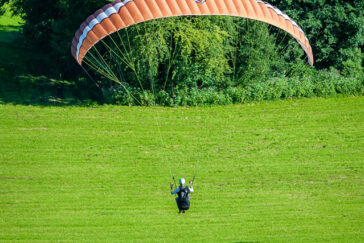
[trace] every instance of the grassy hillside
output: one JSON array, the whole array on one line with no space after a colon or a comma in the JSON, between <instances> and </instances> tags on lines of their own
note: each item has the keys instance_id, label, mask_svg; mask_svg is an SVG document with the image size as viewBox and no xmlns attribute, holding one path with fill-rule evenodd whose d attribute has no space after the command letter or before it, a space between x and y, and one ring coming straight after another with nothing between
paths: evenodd
<instances>
[{"instance_id":1,"label":"grassy hillside","mask_svg":"<svg viewBox=\"0 0 364 243\"><path fill-rule=\"evenodd\" d=\"M98 107L41 107L0 105L0 242L32 242L62 240L66 242L115 242L119 241L152 242L170 241L202 242L364 242L364 196L363 192L364 174L364 97L332 99L310 99L226 107L202 108L133 108L112 106ZM169 196L170 167L178 177L191 178L196 169L197 175L191 208L187 214L178 215L173 196Z\"/></svg>"}]
</instances>

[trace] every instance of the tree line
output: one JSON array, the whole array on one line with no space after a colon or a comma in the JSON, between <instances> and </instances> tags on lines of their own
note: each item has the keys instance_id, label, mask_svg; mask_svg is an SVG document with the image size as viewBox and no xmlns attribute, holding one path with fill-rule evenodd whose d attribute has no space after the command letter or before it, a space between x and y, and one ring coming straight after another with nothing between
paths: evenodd
<instances>
[{"instance_id":1,"label":"tree line","mask_svg":"<svg viewBox=\"0 0 364 243\"><path fill-rule=\"evenodd\" d=\"M40 85L52 96L68 96L94 100L103 103L133 104L130 93L145 105L157 103L167 105L226 104L262 99L254 94L263 87L287 87L282 91L278 91L272 95L261 95L264 99L307 96L338 93L350 95L363 93L363 77L364 1L322 0L293 1L289 0L271 0L270 3L282 9L300 25L307 35L311 43L316 61L315 68L311 68L306 64L305 55L294 39L278 29L263 23L240 18L216 16L202 17L181 17L148 22L127 28L119 33L120 40L131 45L122 49L130 58L121 64L100 44L96 47L104 51L104 58L113 66L125 87L123 87L89 68L95 81L88 79L69 53L71 41L80 24L92 13L109 2L104 0L0 0L0 5L9 4L13 13L22 17L22 45L31 51L29 64L32 75L25 75L17 78L26 89L35 91ZM321 92L320 88L329 85L331 92Z\"/></svg>"}]
</instances>

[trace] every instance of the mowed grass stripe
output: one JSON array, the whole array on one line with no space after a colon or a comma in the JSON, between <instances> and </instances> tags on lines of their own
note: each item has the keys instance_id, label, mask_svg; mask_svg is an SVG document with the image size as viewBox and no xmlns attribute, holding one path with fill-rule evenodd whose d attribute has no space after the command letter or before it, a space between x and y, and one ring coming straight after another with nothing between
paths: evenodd
<instances>
[{"instance_id":1,"label":"mowed grass stripe","mask_svg":"<svg viewBox=\"0 0 364 243\"><path fill-rule=\"evenodd\" d=\"M108 242L112 241L155 242L166 241L219 242L359 242L364 240L364 187L364 97L353 98L309 99L263 103L237 106L202 108L152 108L105 106L93 107L41 107L0 105L0 241L16 241L30 242L47 241ZM178 178L183 176L190 180L197 169L196 191L192 196L191 210L186 215L178 215L173 197L169 196L170 166ZM160 140L157 124L159 124L164 143Z\"/></svg>"}]
</instances>

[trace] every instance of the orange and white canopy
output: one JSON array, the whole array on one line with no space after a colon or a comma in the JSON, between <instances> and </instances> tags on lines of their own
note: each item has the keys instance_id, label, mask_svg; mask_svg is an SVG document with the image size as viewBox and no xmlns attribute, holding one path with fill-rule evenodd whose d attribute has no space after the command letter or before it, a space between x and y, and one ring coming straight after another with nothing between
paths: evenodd
<instances>
[{"instance_id":1,"label":"orange and white canopy","mask_svg":"<svg viewBox=\"0 0 364 243\"><path fill-rule=\"evenodd\" d=\"M242 17L262 21L282 29L290 34L296 39L308 56L308 61L310 65L314 65L314 59L311 46L302 29L286 14L268 3L258 0L162 0L117 0L112 3L106 5L101 9L97 11L83 22L79 30L77 31L73 40L71 50L74 57L81 66L83 59L89 50L99 41L109 35L115 32L132 25L150 20L161 18L177 16L200 15L221 15Z\"/></svg>"}]
</instances>

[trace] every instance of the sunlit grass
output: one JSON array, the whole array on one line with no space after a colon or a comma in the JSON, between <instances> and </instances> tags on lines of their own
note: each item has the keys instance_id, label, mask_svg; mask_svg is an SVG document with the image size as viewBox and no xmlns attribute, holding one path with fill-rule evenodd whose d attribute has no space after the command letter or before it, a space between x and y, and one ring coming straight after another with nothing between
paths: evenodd
<instances>
[{"instance_id":1,"label":"sunlit grass","mask_svg":"<svg viewBox=\"0 0 364 243\"><path fill-rule=\"evenodd\" d=\"M3 28L8 27L8 28L12 27L16 27L21 25L22 21L22 19L18 16L13 16L8 7L4 7L9 10L7 11L2 15L0 15L0 28Z\"/></svg>"},{"instance_id":2,"label":"sunlit grass","mask_svg":"<svg viewBox=\"0 0 364 243\"><path fill-rule=\"evenodd\" d=\"M364 161L364 97L354 98L324 99L309 99L237 106L205 108L153 108L108 106L96 107L41 107L1 105L0 112L0 241L47 241L84 242L149 241L220 242L360 242L364 240L363 205ZM179 177L183 176L190 179L197 170L197 178L190 211L183 215L178 215L173 196L169 196L170 168Z\"/></svg>"}]
</instances>

